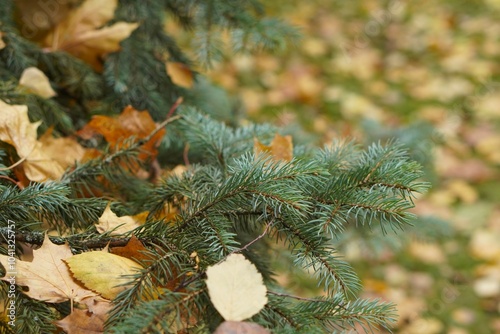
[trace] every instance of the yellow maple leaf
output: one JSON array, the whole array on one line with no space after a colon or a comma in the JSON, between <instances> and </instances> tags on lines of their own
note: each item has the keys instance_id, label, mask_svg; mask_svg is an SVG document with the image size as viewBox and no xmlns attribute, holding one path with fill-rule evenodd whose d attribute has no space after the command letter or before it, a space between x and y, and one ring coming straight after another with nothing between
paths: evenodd
<instances>
[{"instance_id":1,"label":"yellow maple leaf","mask_svg":"<svg viewBox=\"0 0 500 334\"><path fill-rule=\"evenodd\" d=\"M52 32L48 34L45 40L45 44L53 51L60 50L68 52L85 61L99 71L102 66L100 60L103 56L111 52L118 51L120 47L119 43L126 38L138 27L137 23L118 22L110 26L101 27L113 18L114 12L118 4L118 0L99 1L101 0L86 0L82 5L72 12L54 28Z\"/></svg>"},{"instance_id":2,"label":"yellow maple leaf","mask_svg":"<svg viewBox=\"0 0 500 334\"><path fill-rule=\"evenodd\" d=\"M24 70L20 78L19 82L19 86L25 88L30 92L34 94L38 95L44 98L50 98L56 96L55 92L52 88L50 84L48 79L42 71L35 67L29 67Z\"/></svg>"},{"instance_id":3,"label":"yellow maple leaf","mask_svg":"<svg viewBox=\"0 0 500 334\"><path fill-rule=\"evenodd\" d=\"M24 172L30 181L43 182L49 179L55 180L60 178L67 167L73 165L75 161L79 161L83 157L85 150L75 140L68 138L52 138L50 131L37 141L37 129L41 122L30 123L28 115L28 108L24 105L10 105L0 100L0 140L12 145L21 159Z\"/></svg>"},{"instance_id":4,"label":"yellow maple leaf","mask_svg":"<svg viewBox=\"0 0 500 334\"><path fill-rule=\"evenodd\" d=\"M251 317L261 311L261 310L267 302L267 290L263 282L262 276L255 266L241 254L233 254L228 256L224 262L208 267L206 271L207 278L206 282L210 299L217 310L225 320L232 321L240 321Z\"/></svg>"},{"instance_id":5,"label":"yellow maple leaf","mask_svg":"<svg viewBox=\"0 0 500 334\"><path fill-rule=\"evenodd\" d=\"M130 275L137 274L138 270L142 269L141 265L134 261L124 257L102 251L94 251L76 255L65 260L69 267L75 278L81 282L88 288L98 293L105 298L112 300L121 292L129 287L123 284L131 281Z\"/></svg>"},{"instance_id":6,"label":"yellow maple leaf","mask_svg":"<svg viewBox=\"0 0 500 334\"><path fill-rule=\"evenodd\" d=\"M56 162L53 160L43 151L41 143L37 141L37 129L41 122L30 123L28 116L28 108L24 105L9 105L0 100L0 140L10 144L16 149L18 155L23 161L24 172L29 179L33 181L42 182L48 179L57 179L64 173L64 169Z\"/></svg>"},{"instance_id":7,"label":"yellow maple leaf","mask_svg":"<svg viewBox=\"0 0 500 334\"><path fill-rule=\"evenodd\" d=\"M254 153L256 156L260 154L270 154L275 161L283 160L288 162L292 160L293 156L293 148L292 137L288 135L286 136L281 136L280 134L276 134L270 145L265 145L261 143L258 139L254 138Z\"/></svg>"},{"instance_id":8,"label":"yellow maple leaf","mask_svg":"<svg viewBox=\"0 0 500 334\"><path fill-rule=\"evenodd\" d=\"M93 292L84 288L73 279L66 265L63 260L73 257L73 255L68 244L60 245L56 245L51 242L47 234L42 245L39 249L33 251L33 262L21 261L5 255L0 255L0 263L6 268L7 274L0 279L14 283L23 286L28 286L29 290L25 292L29 297L39 300L52 303L58 303L70 300L78 302L85 298L97 295Z\"/></svg>"}]
</instances>

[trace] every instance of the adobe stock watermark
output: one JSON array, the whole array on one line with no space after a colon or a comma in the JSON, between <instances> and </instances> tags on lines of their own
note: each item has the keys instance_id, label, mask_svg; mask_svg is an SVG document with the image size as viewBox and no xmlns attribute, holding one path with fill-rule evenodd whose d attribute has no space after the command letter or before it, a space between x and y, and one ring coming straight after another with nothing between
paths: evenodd
<instances>
[{"instance_id":1,"label":"adobe stock watermark","mask_svg":"<svg viewBox=\"0 0 500 334\"><path fill-rule=\"evenodd\" d=\"M7 251L8 256L6 270L6 276L4 276L8 278L9 285L7 297L8 299L6 309L8 320L8 324L13 327L15 326L16 312L16 302L15 298L16 288L16 277L17 273L16 266L16 260L15 255L16 251L15 228L15 222L9 219L7 229Z\"/></svg>"},{"instance_id":2,"label":"adobe stock watermark","mask_svg":"<svg viewBox=\"0 0 500 334\"><path fill-rule=\"evenodd\" d=\"M50 24L51 20L58 16L61 10L61 7L67 5L70 0L39 0L34 2L34 6L38 7L42 10L32 12L29 14L25 14L22 18L22 20L27 23L21 28L21 33L27 38L31 38L35 36L39 31L47 28ZM26 17L26 15L31 15L31 17Z\"/></svg>"},{"instance_id":3,"label":"adobe stock watermark","mask_svg":"<svg viewBox=\"0 0 500 334\"><path fill-rule=\"evenodd\" d=\"M388 26L392 22L397 11L401 9L402 4L400 0L391 0L385 9L379 10L371 15L371 19L364 25L362 31L359 32L351 43L341 43L340 47L347 61L350 61L350 58L359 50L367 48L371 40L381 34L384 28Z\"/></svg>"}]
</instances>

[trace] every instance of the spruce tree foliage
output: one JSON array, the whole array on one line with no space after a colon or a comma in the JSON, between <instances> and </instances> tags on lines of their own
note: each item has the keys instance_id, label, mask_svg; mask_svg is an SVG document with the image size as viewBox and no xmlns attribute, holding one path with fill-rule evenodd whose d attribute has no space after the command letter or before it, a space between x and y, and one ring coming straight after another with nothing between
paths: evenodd
<instances>
[{"instance_id":1,"label":"spruce tree foliage","mask_svg":"<svg viewBox=\"0 0 500 334\"><path fill-rule=\"evenodd\" d=\"M106 150L105 154L67 170L61 179L43 183L33 183L21 189L14 185L17 176L10 170L2 168L0 182L0 231L5 237L8 219L16 221L17 243L40 245L47 227L60 233L50 239L57 244L68 242L74 253L104 248L107 244L124 245L133 233L147 248L152 258L141 272L130 278L132 286L116 298L105 329L111 333L175 333L181 330L196 333L211 333L223 320L211 304L204 281L206 268L233 253L242 253L258 268L268 289L268 303L262 311L251 319L276 333L329 333L359 326L368 332L390 327L396 313L394 304L358 298L361 287L359 278L337 249L338 241L348 229L367 227L387 234L401 231L414 218L409 212L414 194L425 191L428 185L421 181L422 167L409 157L402 146L394 142L363 147L351 142L334 142L322 148L296 144L292 161L280 162L266 156L253 154L254 138L266 143L283 130L267 124L238 126L231 112L210 115L209 101L198 98L204 95L175 85L165 70L163 54L173 61L193 65L163 28L166 18L175 18L186 28L192 30L198 63L208 65L222 57L222 32L229 34L234 51L281 48L297 35L295 30L279 21L265 17L259 1L212 0L198 1L137 1L121 0L115 14L115 21L140 22L139 27L121 43L122 49L103 59L103 73L97 72L81 60L62 52L46 52L23 31L23 25L15 18L15 1L0 0L0 28L7 46L0 51L1 99L11 104L28 104L30 121L41 121L40 134L52 126L57 135L69 135L86 123L94 113L117 114L127 105L146 110L159 122L163 121L180 95L187 101L164 123L167 133L161 148L159 163L166 169L173 165L186 164L188 169L180 175L171 173L158 182L136 177L134 170L139 165L148 170L152 163L138 158L144 139L125 138L120 150L103 142L84 142L88 146ZM46 333L56 331L53 321L70 314L70 303L52 304L29 299L18 286L17 333ZM305 298L291 294L275 280L271 259L275 252L289 252L290 266L311 274L326 294L316 298ZM144 225L124 235L99 234L94 226L109 200L113 199L113 209L123 215L149 211L149 217ZM16 89L21 72L29 66L37 66L47 75L58 94L49 100ZM3 145L0 150L3 167L19 160L9 145ZM178 213L169 220L156 218L167 206ZM0 297L6 300L8 284L1 282ZM12 329L2 320L1 327L6 331ZM183 157L182 150L188 147L190 152ZM5 255L7 250L4 243L0 250ZM80 1L70 1L71 6L77 6ZM160 289L169 284L170 289Z\"/></svg>"}]
</instances>

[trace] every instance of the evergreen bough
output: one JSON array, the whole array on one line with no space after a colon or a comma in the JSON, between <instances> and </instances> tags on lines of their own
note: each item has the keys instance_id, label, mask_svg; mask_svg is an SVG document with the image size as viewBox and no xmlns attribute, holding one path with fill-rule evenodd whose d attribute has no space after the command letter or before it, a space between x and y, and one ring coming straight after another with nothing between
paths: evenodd
<instances>
[{"instance_id":1,"label":"evergreen bough","mask_svg":"<svg viewBox=\"0 0 500 334\"><path fill-rule=\"evenodd\" d=\"M115 19L142 23L122 44L122 49L103 60L103 73L98 73L79 60L63 52L46 53L22 35L14 14L14 1L0 0L0 30L7 45L0 53L1 99L11 104L27 104L31 121L42 120L41 132L52 126L59 135L68 135L85 124L94 113L118 113L128 104L138 109L147 109L157 121L163 120L179 95L186 100L166 126L167 134L160 148L160 163L165 167L190 162L183 175L169 174L159 184L137 178L131 169L138 164L147 169L151 164L137 158L143 141L131 137L120 151L108 146L109 153L68 170L60 180L31 184L22 190L11 183L16 178L10 170L2 167L0 182L0 233L5 236L9 218L16 222L17 242L40 245L43 240L42 221L61 234L50 238L56 245L68 242L74 253L112 246L125 245L132 234L144 243L154 259L138 274L130 279L132 286L117 297L107 325L109 333L164 333L188 325L191 333L210 333L219 325L222 319L210 302L204 281L204 269L239 251L259 268L268 289L268 303L262 311L251 319L276 333L330 333L346 329L361 328L368 332L390 327L396 316L395 307L392 303L358 298L361 284L353 269L336 250L337 239L348 229L368 227L391 233L402 229L413 218L409 212L414 194L425 191L427 184L421 181L421 166L410 159L401 145L391 142L386 145L376 144L364 148L351 142L335 142L321 149L306 145L295 145L293 161L283 162L253 153L254 139L267 143L282 130L270 125L230 126L237 121L228 113L224 122L213 118L193 91L175 86L155 54L165 51L176 61L192 64L163 28L167 11L187 28L192 29L199 62L207 65L221 57L221 31L229 32L235 51L263 48L281 48L297 31L276 20L266 18L258 1L211 0L199 1L120 1ZM21 333L48 333L56 329L52 322L69 314L69 303L51 304L29 299L19 288L16 332ZM322 297L308 298L293 295L275 281L271 258L278 252L289 252L290 266L310 273L325 292ZM130 215L145 211L150 212L146 223L128 234L113 237L96 232L95 225L111 197L116 212ZM34 65L44 71L59 94L55 98L45 99L15 89L22 70ZM4 145L0 151L3 167L12 164L12 149ZM155 218L167 206L179 213L169 220ZM1 295L5 301L9 284L1 281ZM0 325L6 333L12 330L2 319ZM155 294L158 298L146 302L145 294ZM157 288L174 283L168 291ZM4 255L8 252L4 243L0 249ZM102 147L106 143L86 143ZM188 156L181 151L189 146Z\"/></svg>"}]
</instances>

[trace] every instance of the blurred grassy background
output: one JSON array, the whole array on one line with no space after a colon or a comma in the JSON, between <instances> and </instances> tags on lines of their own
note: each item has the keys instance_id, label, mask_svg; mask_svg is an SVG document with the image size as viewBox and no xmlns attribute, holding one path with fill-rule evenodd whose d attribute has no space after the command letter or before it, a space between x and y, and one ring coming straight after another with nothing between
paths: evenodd
<instances>
[{"instance_id":1,"label":"blurred grassy background","mask_svg":"<svg viewBox=\"0 0 500 334\"><path fill-rule=\"evenodd\" d=\"M266 4L269 13L300 27L303 37L295 48L279 55L260 54L231 56L208 72L211 80L241 98L249 120L270 121L286 127L298 134L297 141L329 142L333 139L352 137L364 143L396 137L408 144L411 154L426 167L428 180L432 181L434 189L417 200L415 212L424 218L416 220L413 232L402 242L397 242L404 234L384 236L374 229L373 234L352 233L339 240L339 246L360 275L365 287L364 295L386 299L397 303L400 316L394 331L398 333L432 333L473 334L500 333L500 0L423 0L417 1L387 0L320 1L276 0ZM285 283L305 295L316 289L302 272L279 276Z\"/></svg>"}]
</instances>

